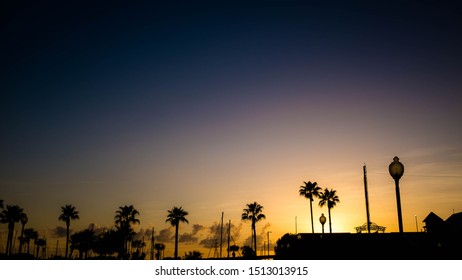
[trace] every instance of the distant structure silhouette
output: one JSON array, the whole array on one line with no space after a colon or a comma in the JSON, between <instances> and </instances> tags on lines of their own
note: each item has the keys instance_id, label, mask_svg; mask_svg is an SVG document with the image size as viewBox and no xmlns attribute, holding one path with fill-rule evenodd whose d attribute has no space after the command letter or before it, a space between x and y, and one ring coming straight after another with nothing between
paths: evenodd
<instances>
[{"instance_id":1,"label":"distant structure silhouette","mask_svg":"<svg viewBox=\"0 0 462 280\"><path fill-rule=\"evenodd\" d=\"M367 259L386 260L427 260L450 259L462 259L462 212L453 214L445 221L432 212L422 221L426 224L422 232L384 233L385 228L377 226L375 233L367 234L360 233L367 230L367 224L357 227L357 233L312 234L307 233L297 234L286 234L279 239L275 249L276 254L275 259L295 259L348 260L362 260L367 254ZM377 225L371 223L371 230Z\"/></svg>"}]
</instances>

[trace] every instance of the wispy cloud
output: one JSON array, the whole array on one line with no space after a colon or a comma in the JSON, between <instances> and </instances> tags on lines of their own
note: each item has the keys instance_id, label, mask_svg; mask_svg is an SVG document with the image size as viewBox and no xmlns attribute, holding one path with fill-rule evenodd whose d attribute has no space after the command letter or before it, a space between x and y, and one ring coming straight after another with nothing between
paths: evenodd
<instances>
[{"instance_id":1,"label":"wispy cloud","mask_svg":"<svg viewBox=\"0 0 462 280\"><path fill-rule=\"evenodd\" d=\"M64 227L58 226L56 227L50 231L51 236L54 237L58 238L65 237L66 235L66 228Z\"/></svg>"}]
</instances>

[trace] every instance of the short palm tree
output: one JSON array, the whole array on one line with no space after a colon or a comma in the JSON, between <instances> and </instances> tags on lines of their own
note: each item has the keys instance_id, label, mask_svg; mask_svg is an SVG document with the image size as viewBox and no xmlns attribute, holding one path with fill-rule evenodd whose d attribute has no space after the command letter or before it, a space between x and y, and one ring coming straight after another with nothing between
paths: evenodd
<instances>
[{"instance_id":1,"label":"short palm tree","mask_svg":"<svg viewBox=\"0 0 462 280\"><path fill-rule=\"evenodd\" d=\"M15 223L20 222L20 220L23 214L23 209L16 205L6 205L6 207L2 210L1 215L2 223L7 223L8 225L8 234L7 239L6 254L9 255L12 253L13 237Z\"/></svg>"},{"instance_id":2,"label":"short palm tree","mask_svg":"<svg viewBox=\"0 0 462 280\"><path fill-rule=\"evenodd\" d=\"M131 225L139 224L140 220L136 217L141 214L135 209L133 205L128 205L130 206L124 205L126 206L121 207L117 210L114 218L117 229L121 232L123 241L123 251L124 255L128 253L129 244L134 236L134 232Z\"/></svg>"},{"instance_id":3,"label":"short palm tree","mask_svg":"<svg viewBox=\"0 0 462 280\"><path fill-rule=\"evenodd\" d=\"M264 207L256 202L245 205L248 207L243 209L242 217L240 218L244 221L248 221L247 220L251 221L252 239L252 243L254 252L256 253L257 251L256 229L256 223L261 220L266 218L266 217L262 212L263 208Z\"/></svg>"},{"instance_id":4,"label":"short palm tree","mask_svg":"<svg viewBox=\"0 0 462 280\"><path fill-rule=\"evenodd\" d=\"M61 213L58 219L66 223L66 233L65 254L65 258L68 258L69 241L70 231L70 224L71 220L75 220L79 219L78 211L76 211L76 207L70 204L61 207Z\"/></svg>"},{"instance_id":5,"label":"short palm tree","mask_svg":"<svg viewBox=\"0 0 462 280\"><path fill-rule=\"evenodd\" d=\"M163 258L163 254L162 254L165 249L165 245L162 243L155 243L154 247L157 252L156 253L157 259L159 260Z\"/></svg>"},{"instance_id":6,"label":"short palm tree","mask_svg":"<svg viewBox=\"0 0 462 280\"><path fill-rule=\"evenodd\" d=\"M319 192L320 194L321 188L316 184L318 183L314 182L308 181L310 182L304 182L304 185L300 186L299 192L300 196L302 196L310 200L310 211L311 221L312 233L314 233L314 227L313 216L312 203L315 197L319 197Z\"/></svg>"},{"instance_id":7,"label":"short palm tree","mask_svg":"<svg viewBox=\"0 0 462 280\"><path fill-rule=\"evenodd\" d=\"M31 253L30 252L30 241L38 239L38 232L31 228L28 228L24 230L24 243L27 244L27 254Z\"/></svg>"},{"instance_id":8,"label":"short palm tree","mask_svg":"<svg viewBox=\"0 0 462 280\"><path fill-rule=\"evenodd\" d=\"M171 225L175 227L175 241L174 258L178 260L178 240L179 224L180 222L189 223L189 221L184 217L190 214L181 207L174 207L170 210L168 210L168 214L167 217L166 222L170 222Z\"/></svg>"},{"instance_id":9,"label":"short palm tree","mask_svg":"<svg viewBox=\"0 0 462 280\"><path fill-rule=\"evenodd\" d=\"M40 238L36 239L34 243L35 243L36 247L36 259L40 258L39 257L39 252L41 247L45 247L46 245L46 239L44 238Z\"/></svg>"},{"instance_id":10,"label":"short palm tree","mask_svg":"<svg viewBox=\"0 0 462 280\"><path fill-rule=\"evenodd\" d=\"M336 190L330 189L332 190L328 190L327 188L321 193L320 194L320 199L319 206L322 207L327 204L328 210L329 227L330 233L332 233L331 214L331 209L336 206L336 204L340 202L339 198L336 193Z\"/></svg>"}]
</instances>

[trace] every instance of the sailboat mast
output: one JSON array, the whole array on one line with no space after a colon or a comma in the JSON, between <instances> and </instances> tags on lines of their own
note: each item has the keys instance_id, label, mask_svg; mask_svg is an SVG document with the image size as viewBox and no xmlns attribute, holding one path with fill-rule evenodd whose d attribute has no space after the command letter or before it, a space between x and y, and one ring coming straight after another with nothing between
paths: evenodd
<instances>
[{"instance_id":1,"label":"sailboat mast","mask_svg":"<svg viewBox=\"0 0 462 280\"><path fill-rule=\"evenodd\" d=\"M222 258L222 254L223 238L223 218L224 212L222 212L221 221L220 237L220 255L219 253L220 258Z\"/></svg>"},{"instance_id":2,"label":"sailboat mast","mask_svg":"<svg viewBox=\"0 0 462 280\"><path fill-rule=\"evenodd\" d=\"M227 244L228 242L227 246L228 244L227 249L227 258L229 258L230 250L230 234L231 224L231 220L229 220L228 227L228 233Z\"/></svg>"}]
</instances>

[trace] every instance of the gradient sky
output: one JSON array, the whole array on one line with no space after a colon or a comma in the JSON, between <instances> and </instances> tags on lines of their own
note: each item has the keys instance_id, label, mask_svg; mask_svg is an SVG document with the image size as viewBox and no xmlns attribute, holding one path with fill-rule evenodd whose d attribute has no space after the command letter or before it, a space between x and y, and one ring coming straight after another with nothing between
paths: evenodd
<instances>
[{"instance_id":1,"label":"gradient sky","mask_svg":"<svg viewBox=\"0 0 462 280\"><path fill-rule=\"evenodd\" d=\"M341 202L332 210L333 232L354 232L354 227L366 222L363 177L363 164L367 166L371 220L393 232L398 230L394 183L388 172L388 166L397 155L406 167L400 183L404 231L422 229L422 220L432 211L444 219L462 210L462 21L460 8L451 2L429 1L361 1L345 4L296 1L114 1L110 4L98 3L46 1L32 4L1 3L0 50L1 61L0 160L0 197L6 204L22 206L29 217L28 225L53 240L64 225L58 218L61 205L72 204L79 210L80 220L70 223L74 232L96 223L97 228L111 227L117 207L132 204L139 210L141 223L136 229L142 233L153 227L167 239L173 232L165 221L168 208L181 206L189 212L189 225L180 225L180 232L189 245L180 244L180 254L197 247L206 257L210 250L199 246L201 240L213 238L215 232L209 228L219 222L223 211L225 224L231 219L236 243L241 246L250 235L250 224L241 222L240 216L246 204L256 201L263 206L267 219L257 224L257 231L274 242L286 232L310 232L308 201L297 194L304 181L316 181L320 187L336 190ZM0 225L0 247L6 244L6 225ZM315 220L328 210L314 205ZM173 243L167 242L166 256L172 255ZM316 221L315 230L320 233L322 227Z\"/></svg>"}]
</instances>

